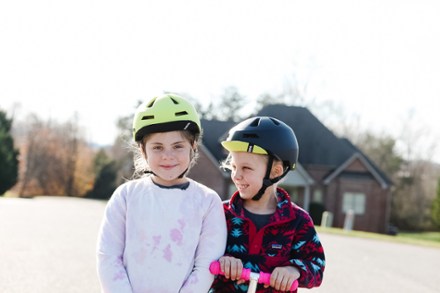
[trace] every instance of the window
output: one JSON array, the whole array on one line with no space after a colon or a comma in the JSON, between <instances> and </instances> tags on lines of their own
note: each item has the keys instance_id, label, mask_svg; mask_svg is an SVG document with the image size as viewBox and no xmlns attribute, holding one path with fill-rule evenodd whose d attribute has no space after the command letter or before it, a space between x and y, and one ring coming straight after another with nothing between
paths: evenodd
<instances>
[{"instance_id":1,"label":"window","mask_svg":"<svg viewBox=\"0 0 440 293\"><path fill-rule=\"evenodd\" d=\"M320 189L316 189L313 194L313 202L319 203L323 203L323 199L322 190Z\"/></svg>"},{"instance_id":2,"label":"window","mask_svg":"<svg viewBox=\"0 0 440 293\"><path fill-rule=\"evenodd\" d=\"M365 210L365 205L366 199L365 194L361 193L357 193L346 192L343 196L343 212L346 213L350 210L352 210L356 215L360 215L364 214Z\"/></svg>"}]
</instances>

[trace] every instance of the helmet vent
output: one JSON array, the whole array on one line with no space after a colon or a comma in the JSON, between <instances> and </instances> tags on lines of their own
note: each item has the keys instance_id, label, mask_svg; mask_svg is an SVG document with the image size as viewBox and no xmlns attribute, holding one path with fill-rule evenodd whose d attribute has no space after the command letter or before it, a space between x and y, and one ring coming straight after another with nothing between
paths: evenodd
<instances>
[{"instance_id":1,"label":"helmet vent","mask_svg":"<svg viewBox=\"0 0 440 293\"><path fill-rule=\"evenodd\" d=\"M180 103L176 100L170 97L170 98L175 105L176 103L176 105Z\"/></svg>"},{"instance_id":2,"label":"helmet vent","mask_svg":"<svg viewBox=\"0 0 440 293\"><path fill-rule=\"evenodd\" d=\"M280 125L279 121L276 120L272 118L269 119L276 125Z\"/></svg>"},{"instance_id":3,"label":"helmet vent","mask_svg":"<svg viewBox=\"0 0 440 293\"><path fill-rule=\"evenodd\" d=\"M180 116L188 115L188 112L186 111L179 111L181 112L177 112L176 111L175 116L179 117L177 116Z\"/></svg>"},{"instance_id":4,"label":"helmet vent","mask_svg":"<svg viewBox=\"0 0 440 293\"><path fill-rule=\"evenodd\" d=\"M143 115L142 120L147 120L154 119L154 115L146 115L148 116L144 116Z\"/></svg>"},{"instance_id":5,"label":"helmet vent","mask_svg":"<svg viewBox=\"0 0 440 293\"><path fill-rule=\"evenodd\" d=\"M260 118L259 117L257 118L253 121L252 122L250 125L250 126L257 127L258 126L260 122Z\"/></svg>"},{"instance_id":6,"label":"helmet vent","mask_svg":"<svg viewBox=\"0 0 440 293\"><path fill-rule=\"evenodd\" d=\"M154 98L147 106L147 108L151 108L154 104L156 100L156 98Z\"/></svg>"}]
</instances>

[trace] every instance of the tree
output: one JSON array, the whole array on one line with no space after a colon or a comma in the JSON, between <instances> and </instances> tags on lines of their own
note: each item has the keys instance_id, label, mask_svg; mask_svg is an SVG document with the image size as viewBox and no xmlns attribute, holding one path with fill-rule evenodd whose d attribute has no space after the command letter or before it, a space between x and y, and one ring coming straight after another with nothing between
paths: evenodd
<instances>
[{"instance_id":1,"label":"tree","mask_svg":"<svg viewBox=\"0 0 440 293\"><path fill-rule=\"evenodd\" d=\"M401 154L404 160L401 168L394 178L396 185L394 192L391 217L396 220L396 224L400 223L401 228L409 230L427 230L433 228L432 209L432 203L435 197L438 177L434 164L430 163L436 143L428 143L430 135L429 129L423 126L416 127L414 112L409 112L400 124L401 126L401 133L398 139Z\"/></svg>"},{"instance_id":2,"label":"tree","mask_svg":"<svg viewBox=\"0 0 440 293\"><path fill-rule=\"evenodd\" d=\"M215 102L211 101L203 107L200 103L194 101L194 99L190 98L189 99L195 107L201 118L210 120L233 121L238 121L246 116L246 114L242 112L245 107L246 103L246 98L240 94L238 89L234 86L230 86L225 88L223 93L219 99L215 99ZM188 95L184 95L182 96L188 97Z\"/></svg>"},{"instance_id":3,"label":"tree","mask_svg":"<svg viewBox=\"0 0 440 293\"><path fill-rule=\"evenodd\" d=\"M65 144L66 144L65 153L66 151L65 164L65 173L66 179L65 191L64 193L69 196L77 195L78 191L76 190L75 181L75 175L77 167L77 163L79 155L79 140L78 117L75 112L74 120L65 124L63 128L65 132L71 134L62 137L66 139Z\"/></svg>"},{"instance_id":4,"label":"tree","mask_svg":"<svg viewBox=\"0 0 440 293\"><path fill-rule=\"evenodd\" d=\"M15 185L18 179L18 156L19 152L14 146L14 142L13 138L11 134L11 129L13 120L8 118L5 112L0 110L0 160L1 164L0 171L0 196L4 194L8 190Z\"/></svg>"},{"instance_id":5,"label":"tree","mask_svg":"<svg viewBox=\"0 0 440 293\"><path fill-rule=\"evenodd\" d=\"M281 95L274 96L268 93L264 93L257 98L256 103L256 107L255 112L257 112L264 108L265 107L272 104L282 104L283 102L283 96Z\"/></svg>"},{"instance_id":6,"label":"tree","mask_svg":"<svg viewBox=\"0 0 440 293\"><path fill-rule=\"evenodd\" d=\"M96 154L95 154L93 167L94 171L95 174L99 174L104 167L104 166L108 164L112 161L105 150L101 148Z\"/></svg>"},{"instance_id":7,"label":"tree","mask_svg":"<svg viewBox=\"0 0 440 293\"><path fill-rule=\"evenodd\" d=\"M127 115L118 119L117 124L118 134L112 147L111 147L109 156L114 160L117 167L118 167L117 174L115 179L117 185L121 184L127 178L131 178L133 174L133 150L138 146L134 143L132 131L133 115Z\"/></svg>"},{"instance_id":8,"label":"tree","mask_svg":"<svg viewBox=\"0 0 440 293\"><path fill-rule=\"evenodd\" d=\"M76 120L60 123L50 120L44 121L35 115L30 115L23 125L22 129L26 129L21 144L23 165L22 163L22 177L18 188L20 196L47 195L58 195L79 196L84 195L91 186L93 180L92 159L93 151L81 136L80 130Z\"/></svg>"},{"instance_id":9,"label":"tree","mask_svg":"<svg viewBox=\"0 0 440 293\"><path fill-rule=\"evenodd\" d=\"M439 228L440 228L440 178L438 181L437 188L437 192L436 197L433 202L432 209L432 218L435 225Z\"/></svg>"},{"instance_id":10,"label":"tree","mask_svg":"<svg viewBox=\"0 0 440 293\"><path fill-rule=\"evenodd\" d=\"M371 132L367 131L358 134L358 138L352 142L359 146L362 151L382 170L392 179L400 170L403 162L403 158L398 154L396 147L396 139L391 136L386 134L380 135L376 135Z\"/></svg>"},{"instance_id":11,"label":"tree","mask_svg":"<svg viewBox=\"0 0 440 293\"><path fill-rule=\"evenodd\" d=\"M116 161L110 159L105 150L101 149L96 155L94 161L94 167L96 178L92 190L89 191L86 196L89 198L102 199L106 199L110 198L110 197L117 186L116 180L118 172L117 164Z\"/></svg>"},{"instance_id":12,"label":"tree","mask_svg":"<svg viewBox=\"0 0 440 293\"><path fill-rule=\"evenodd\" d=\"M234 121L236 122L243 118L240 112L243 107L246 103L246 98L240 94L238 88L233 86L229 86L231 87L226 88L223 94L220 99L220 103L217 111L220 112L220 119L230 121Z\"/></svg>"},{"instance_id":13,"label":"tree","mask_svg":"<svg viewBox=\"0 0 440 293\"><path fill-rule=\"evenodd\" d=\"M391 216L391 221L401 229L412 231L428 230L432 224L430 212L430 206L432 201L429 197L427 190L427 185L426 181L423 177L429 173L429 166L426 162L420 161L404 161L401 169L394 177L395 186L393 194Z\"/></svg>"}]
</instances>

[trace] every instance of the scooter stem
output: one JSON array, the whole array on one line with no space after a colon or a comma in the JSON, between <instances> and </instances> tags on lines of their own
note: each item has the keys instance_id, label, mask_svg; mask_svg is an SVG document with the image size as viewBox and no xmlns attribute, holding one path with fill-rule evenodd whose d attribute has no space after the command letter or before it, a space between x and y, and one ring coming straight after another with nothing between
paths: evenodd
<instances>
[{"instance_id":1,"label":"scooter stem","mask_svg":"<svg viewBox=\"0 0 440 293\"><path fill-rule=\"evenodd\" d=\"M251 272L250 275L249 281L249 285L247 293L255 293L257 288L258 282L260 275L261 274L257 273Z\"/></svg>"}]
</instances>

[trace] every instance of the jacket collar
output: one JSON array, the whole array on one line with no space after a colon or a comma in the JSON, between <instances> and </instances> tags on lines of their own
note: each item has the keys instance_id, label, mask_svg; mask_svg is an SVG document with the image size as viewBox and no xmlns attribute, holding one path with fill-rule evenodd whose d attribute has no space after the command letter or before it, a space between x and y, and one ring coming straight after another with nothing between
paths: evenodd
<instances>
[{"instance_id":1,"label":"jacket collar","mask_svg":"<svg viewBox=\"0 0 440 293\"><path fill-rule=\"evenodd\" d=\"M293 209L289 194L283 189L277 186L276 198L277 196L277 207L275 212L271 220L272 221L278 221L291 220L294 215ZM240 196L237 190L232 196L226 208L239 217L244 217L243 200Z\"/></svg>"}]
</instances>

